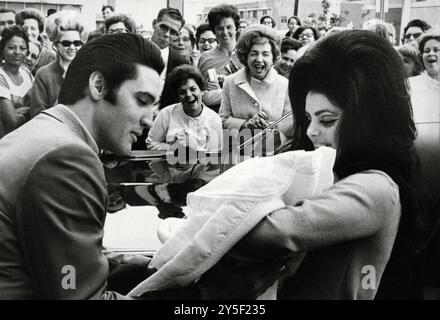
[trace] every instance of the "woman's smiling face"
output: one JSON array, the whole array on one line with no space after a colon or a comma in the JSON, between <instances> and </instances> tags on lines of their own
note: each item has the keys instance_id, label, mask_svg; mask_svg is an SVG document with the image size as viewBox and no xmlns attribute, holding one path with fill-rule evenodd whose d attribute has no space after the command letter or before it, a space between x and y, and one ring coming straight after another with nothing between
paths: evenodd
<instances>
[{"instance_id":1,"label":"woman's smiling face","mask_svg":"<svg viewBox=\"0 0 440 320\"><path fill-rule=\"evenodd\" d=\"M429 75L434 78L439 76L440 72L440 41L434 39L430 39L425 43L424 48L422 55L423 63Z\"/></svg>"},{"instance_id":2,"label":"woman's smiling face","mask_svg":"<svg viewBox=\"0 0 440 320\"><path fill-rule=\"evenodd\" d=\"M187 115L194 117L199 115L202 110L202 97L203 93L198 85L194 79L189 78L187 82L181 85L177 89L177 95L179 100L182 104L184 110Z\"/></svg>"},{"instance_id":3,"label":"woman's smiling face","mask_svg":"<svg viewBox=\"0 0 440 320\"><path fill-rule=\"evenodd\" d=\"M272 48L268 40L266 38L265 41L254 44L251 48L248 54L247 59L247 65L251 73L251 76L262 81L266 76L273 64L273 59Z\"/></svg>"}]
</instances>

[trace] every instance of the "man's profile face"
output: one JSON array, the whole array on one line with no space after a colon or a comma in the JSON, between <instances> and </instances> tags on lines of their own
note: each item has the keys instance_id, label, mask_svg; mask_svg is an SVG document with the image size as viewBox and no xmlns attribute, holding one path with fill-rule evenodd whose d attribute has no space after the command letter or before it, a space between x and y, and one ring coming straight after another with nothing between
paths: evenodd
<instances>
[{"instance_id":1,"label":"man's profile face","mask_svg":"<svg viewBox=\"0 0 440 320\"><path fill-rule=\"evenodd\" d=\"M137 73L134 79L124 81L116 92L116 101L114 105L106 101L102 105L99 109L96 119L98 128L96 137L100 148L110 151L116 154L127 155L131 153L131 147L133 143L137 141L143 130L147 125L151 125L153 118L153 105L158 100L160 80L159 74L154 70L148 67L141 65L136 65Z\"/></svg>"},{"instance_id":2,"label":"man's profile face","mask_svg":"<svg viewBox=\"0 0 440 320\"><path fill-rule=\"evenodd\" d=\"M4 13L0 13L0 38L1 36L1 32L6 28L8 28L14 25L15 25L15 14L12 12L2 12Z\"/></svg>"},{"instance_id":3,"label":"man's profile face","mask_svg":"<svg viewBox=\"0 0 440 320\"><path fill-rule=\"evenodd\" d=\"M153 25L153 30L154 28L153 34L151 40L155 43L162 49L163 49L169 46L171 41L177 38L179 32L182 27L181 21L173 19L173 18L166 14L160 19L162 20L157 20Z\"/></svg>"}]
</instances>

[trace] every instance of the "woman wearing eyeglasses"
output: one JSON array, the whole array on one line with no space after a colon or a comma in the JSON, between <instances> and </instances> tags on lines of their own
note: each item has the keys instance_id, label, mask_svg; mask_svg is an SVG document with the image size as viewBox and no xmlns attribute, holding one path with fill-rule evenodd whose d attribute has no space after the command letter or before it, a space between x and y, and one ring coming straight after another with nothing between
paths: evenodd
<instances>
[{"instance_id":1,"label":"woman wearing eyeglasses","mask_svg":"<svg viewBox=\"0 0 440 320\"><path fill-rule=\"evenodd\" d=\"M47 45L44 33L43 31L45 20L43 13L39 10L34 8L26 8L16 13L15 18L16 24L24 29L28 34L30 42L36 45L39 49L39 53L37 57L35 62L30 67L31 72L35 76L37 71L42 67L47 65L56 59L56 54L51 48L51 44Z\"/></svg>"},{"instance_id":2,"label":"woman wearing eyeglasses","mask_svg":"<svg viewBox=\"0 0 440 320\"><path fill-rule=\"evenodd\" d=\"M320 38L320 35L319 31L315 28L311 26L299 26L293 34L293 38L299 40L302 44L303 46L312 44L313 43Z\"/></svg>"},{"instance_id":3,"label":"woman wearing eyeglasses","mask_svg":"<svg viewBox=\"0 0 440 320\"><path fill-rule=\"evenodd\" d=\"M190 25L184 25L180 31L178 36L171 41L171 47L180 55L184 57L189 64L193 66L197 66L198 61L198 57L192 54L195 47L196 40L195 38L194 31Z\"/></svg>"},{"instance_id":4,"label":"woman wearing eyeglasses","mask_svg":"<svg viewBox=\"0 0 440 320\"><path fill-rule=\"evenodd\" d=\"M196 35L196 41L198 49L202 55L205 52L217 47L218 43L217 39L216 38L209 25L210 24L204 23L206 24L202 24L197 28Z\"/></svg>"},{"instance_id":5,"label":"woman wearing eyeglasses","mask_svg":"<svg viewBox=\"0 0 440 320\"><path fill-rule=\"evenodd\" d=\"M72 11L61 11L52 15L47 19L45 27L47 35L54 45L54 49L57 53L57 57L55 61L42 68L37 72L34 85L31 92L30 101L31 107L30 116L34 117L42 111L55 105L57 100L59 91L64 80L65 72L79 50L85 42L87 38L87 32L83 23L77 13Z\"/></svg>"},{"instance_id":6,"label":"woman wearing eyeglasses","mask_svg":"<svg viewBox=\"0 0 440 320\"><path fill-rule=\"evenodd\" d=\"M115 14L105 19L104 23L105 25L106 31L108 34L119 33L136 33L136 26L135 22L131 18L124 14Z\"/></svg>"},{"instance_id":7,"label":"woman wearing eyeglasses","mask_svg":"<svg viewBox=\"0 0 440 320\"><path fill-rule=\"evenodd\" d=\"M416 48L417 46L416 40L424 33L428 31L431 27L426 21L418 19L414 19L409 22L408 23L404 29L404 35L402 39L402 44L414 44Z\"/></svg>"},{"instance_id":8,"label":"woman wearing eyeglasses","mask_svg":"<svg viewBox=\"0 0 440 320\"><path fill-rule=\"evenodd\" d=\"M222 87L224 79L228 76L236 72L243 67L236 53L237 34L239 27L240 16L238 10L235 6L223 4L212 8L208 14L208 20L211 30L214 32L219 44L217 47L202 54L198 66L205 80L205 92L203 98L203 102L215 111L219 110L222 94Z\"/></svg>"}]
</instances>

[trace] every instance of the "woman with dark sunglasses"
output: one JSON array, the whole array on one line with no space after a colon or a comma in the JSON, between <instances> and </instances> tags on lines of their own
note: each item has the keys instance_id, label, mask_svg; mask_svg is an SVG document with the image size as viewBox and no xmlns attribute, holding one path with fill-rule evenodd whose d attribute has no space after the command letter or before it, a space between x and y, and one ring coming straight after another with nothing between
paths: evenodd
<instances>
[{"instance_id":1,"label":"woman with dark sunglasses","mask_svg":"<svg viewBox=\"0 0 440 320\"><path fill-rule=\"evenodd\" d=\"M402 44L410 44L412 43L417 47L416 41L420 36L431 28L431 27L426 21L418 19L414 19L409 22L408 23L404 29L402 41Z\"/></svg>"},{"instance_id":2,"label":"woman with dark sunglasses","mask_svg":"<svg viewBox=\"0 0 440 320\"><path fill-rule=\"evenodd\" d=\"M45 27L47 35L54 45L54 49L57 53L57 57L55 61L42 68L37 72L34 85L31 92L30 101L31 105L30 116L34 117L42 111L55 105L57 101L58 94L64 79L65 73L67 69L79 50L85 42L87 38L87 32L83 23L77 13L70 11L61 11L52 15L47 19Z\"/></svg>"},{"instance_id":3,"label":"woman with dark sunglasses","mask_svg":"<svg viewBox=\"0 0 440 320\"><path fill-rule=\"evenodd\" d=\"M196 39L198 50L199 50L201 54L207 51L216 47L217 47L218 41L215 36L210 27L209 24L205 23L206 24L202 24L197 28L196 35Z\"/></svg>"}]
</instances>

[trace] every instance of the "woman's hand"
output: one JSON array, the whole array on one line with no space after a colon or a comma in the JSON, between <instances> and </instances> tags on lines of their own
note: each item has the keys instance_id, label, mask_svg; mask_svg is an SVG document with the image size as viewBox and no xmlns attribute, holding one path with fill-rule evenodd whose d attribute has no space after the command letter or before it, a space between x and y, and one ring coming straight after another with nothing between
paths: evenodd
<instances>
[{"instance_id":1,"label":"woman's hand","mask_svg":"<svg viewBox=\"0 0 440 320\"><path fill-rule=\"evenodd\" d=\"M268 127L269 126L269 122L267 120L268 118L264 111L260 111L259 113L255 115L251 118L246 121L243 126L246 128L251 129L264 129Z\"/></svg>"},{"instance_id":2,"label":"woman's hand","mask_svg":"<svg viewBox=\"0 0 440 320\"><path fill-rule=\"evenodd\" d=\"M20 126L29 120L29 115L30 107L21 107L16 109L17 115L17 127Z\"/></svg>"},{"instance_id":3,"label":"woman's hand","mask_svg":"<svg viewBox=\"0 0 440 320\"><path fill-rule=\"evenodd\" d=\"M188 147L197 150L198 146L198 142L196 138L192 135L189 134L187 130L183 130L175 135L174 145L184 147Z\"/></svg>"},{"instance_id":4,"label":"woman's hand","mask_svg":"<svg viewBox=\"0 0 440 320\"><path fill-rule=\"evenodd\" d=\"M205 87L205 91L210 91L214 90L221 89L221 88L218 82L208 81Z\"/></svg>"}]
</instances>

